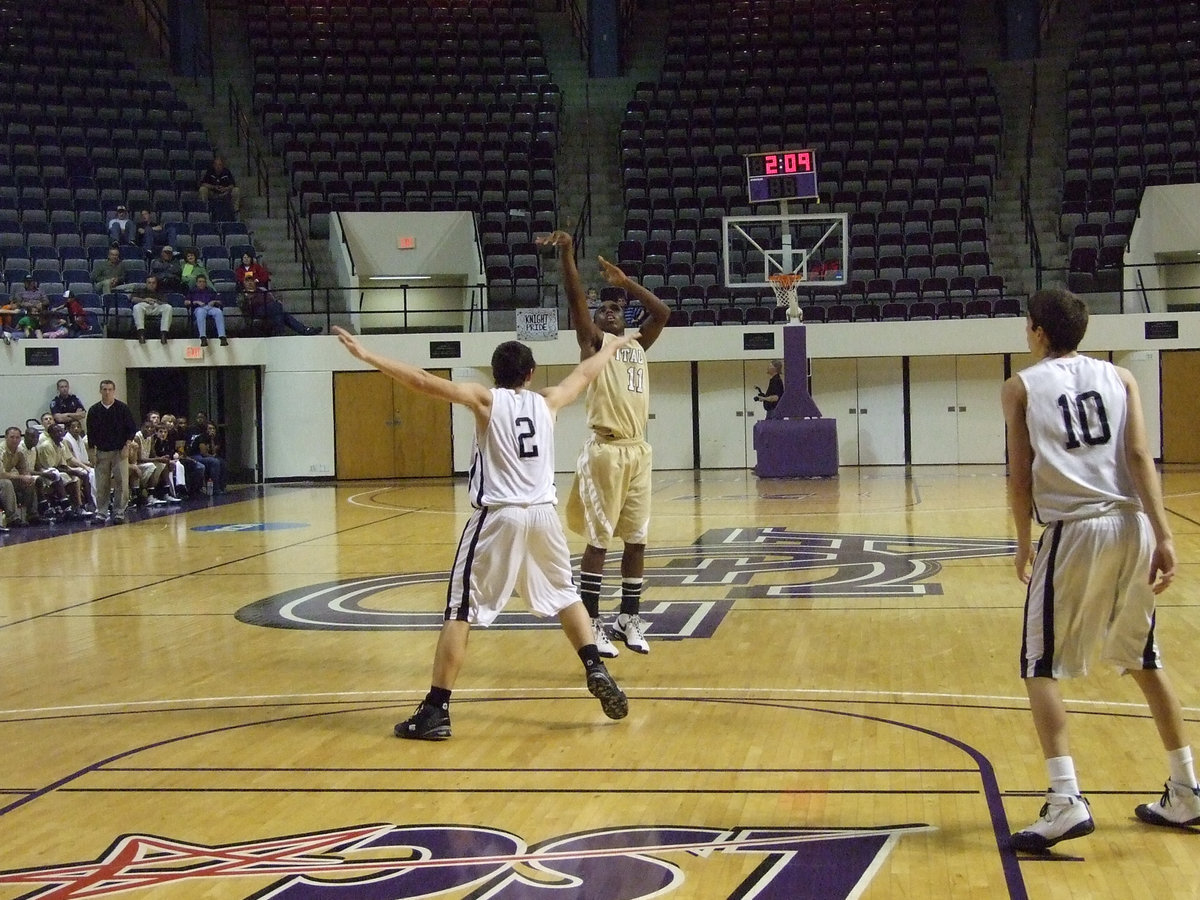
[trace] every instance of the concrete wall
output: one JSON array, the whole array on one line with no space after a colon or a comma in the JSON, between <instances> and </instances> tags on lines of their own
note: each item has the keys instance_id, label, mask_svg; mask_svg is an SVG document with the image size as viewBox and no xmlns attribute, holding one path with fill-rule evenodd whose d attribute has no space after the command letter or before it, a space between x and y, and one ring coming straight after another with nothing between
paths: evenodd
<instances>
[{"instance_id":1,"label":"concrete wall","mask_svg":"<svg viewBox=\"0 0 1200 900\"><path fill-rule=\"evenodd\" d=\"M100 378L113 378L123 399L131 371L145 367L230 365L258 367L263 374L264 476L271 479L330 477L334 472L332 372L364 369L332 336L234 339L227 348L209 347L201 360L184 360L184 347L195 343L178 339L166 346L113 339L30 341L0 348L0 425L19 424L47 409L59 377L67 377L86 406L97 401ZM812 359L1026 353L1023 319L808 325L808 353ZM653 409L658 423L690 421L692 408L689 363L708 360L768 360L782 355L782 325L759 328L723 327L667 329L652 349ZM1165 350L1200 348L1200 313L1094 316L1083 349L1142 361L1138 368L1148 409L1157 409L1156 355L1130 356ZM428 335L367 335L362 340L372 349L423 367L450 369L454 377L486 379L494 345L515 336L512 332ZM541 368L557 379L579 360L574 332L562 332L556 340L531 345ZM27 366L24 360L27 348L58 347L58 366ZM1175 322L1178 339L1145 340L1145 322ZM458 359L434 358L430 344L438 339L458 341L462 352ZM743 337L749 332L772 334L775 345L759 350L743 351ZM456 423L455 467L464 468L470 433ZM571 417L570 434L580 425ZM653 376L660 365L663 377Z\"/></svg>"}]
</instances>

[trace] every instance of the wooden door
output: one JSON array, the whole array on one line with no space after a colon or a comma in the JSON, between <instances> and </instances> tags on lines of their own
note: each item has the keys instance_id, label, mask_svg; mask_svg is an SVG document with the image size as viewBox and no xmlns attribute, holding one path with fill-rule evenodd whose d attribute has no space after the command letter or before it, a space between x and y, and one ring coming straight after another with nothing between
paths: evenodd
<instances>
[{"instance_id":1,"label":"wooden door","mask_svg":"<svg viewBox=\"0 0 1200 900\"><path fill-rule=\"evenodd\" d=\"M392 429L395 464L395 477L440 477L453 475L450 403L408 390L392 381ZM429 370L434 376L448 378L449 370Z\"/></svg>"},{"instance_id":2,"label":"wooden door","mask_svg":"<svg viewBox=\"0 0 1200 900\"><path fill-rule=\"evenodd\" d=\"M339 372L334 374L334 409L337 477L342 480L445 476L452 474L450 409L447 403L403 388L381 372ZM449 374L444 370L431 371L443 378Z\"/></svg>"},{"instance_id":3,"label":"wooden door","mask_svg":"<svg viewBox=\"0 0 1200 900\"><path fill-rule=\"evenodd\" d=\"M1161 359L1162 457L1163 463L1200 463L1200 431L1195 427L1200 418L1200 393L1196 389L1200 372L1200 350L1162 352Z\"/></svg>"}]
</instances>

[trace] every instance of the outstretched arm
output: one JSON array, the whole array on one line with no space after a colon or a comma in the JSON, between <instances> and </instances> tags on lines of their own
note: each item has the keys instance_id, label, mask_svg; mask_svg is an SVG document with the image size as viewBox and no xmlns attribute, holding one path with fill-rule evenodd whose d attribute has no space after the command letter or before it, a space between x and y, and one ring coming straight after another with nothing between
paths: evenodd
<instances>
[{"instance_id":1,"label":"outstretched arm","mask_svg":"<svg viewBox=\"0 0 1200 900\"><path fill-rule=\"evenodd\" d=\"M657 339L666 325L670 314L670 309L664 302L649 290L625 274L620 268L603 257L598 258L603 277L611 285L622 288L628 295L636 299L646 311L647 315L640 325L640 342L643 348L648 350Z\"/></svg>"},{"instance_id":2,"label":"outstretched arm","mask_svg":"<svg viewBox=\"0 0 1200 900\"><path fill-rule=\"evenodd\" d=\"M1155 548L1152 556L1149 579L1156 594L1168 588L1175 577L1176 557L1172 532L1166 516L1159 477L1147 444L1140 395L1136 382L1128 370L1118 367L1118 371L1127 391L1127 408L1125 430L1126 455L1136 490L1144 511L1150 520L1155 538Z\"/></svg>"},{"instance_id":3,"label":"outstretched arm","mask_svg":"<svg viewBox=\"0 0 1200 900\"><path fill-rule=\"evenodd\" d=\"M603 334L594 321L587 305L587 298L576 263L572 236L564 231L558 230L545 237L539 238L535 242L541 246L554 246L558 248L565 290L567 295L571 318L575 328L582 359L587 358L598 351L603 341Z\"/></svg>"},{"instance_id":4,"label":"outstretched arm","mask_svg":"<svg viewBox=\"0 0 1200 900\"><path fill-rule=\"evenodd\" d=\"M481 384L463 382L455 382L433 375L425 370L407 363L381 356L366 349L355 336L335 325L332 331L351 354L409 389L470 408L478 416L490 413L491 392Z\"/></svg>"},{"instance_id":5,"label":"outstretched arm","mask_svg":"<svg viewBox=\"0 0 1200 900\"><path fill-rule=\"evenodd\" d=\"M548 405L554 413L573 402L602 371L612 357L620 350L639 338L639 332L631 329L619 337L602 344L598 351L584 360L556 386L545 389L541 392L546 399Z\"/></svg>"}]
</instances>

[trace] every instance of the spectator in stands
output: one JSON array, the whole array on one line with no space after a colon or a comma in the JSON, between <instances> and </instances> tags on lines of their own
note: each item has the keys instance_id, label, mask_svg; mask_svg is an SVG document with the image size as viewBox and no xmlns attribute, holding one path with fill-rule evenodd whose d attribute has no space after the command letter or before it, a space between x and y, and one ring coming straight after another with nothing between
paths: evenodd
<instances>
[{"instance_id":1,"label":"spectator in stands","mask_svg":"<svg viewBox=\"0 0 1200 900\"><path fill-rule=\"evenodd\" d=\"M146 342L145 331L145 320L148 315L160 318L161 343L167 344L169 340L169 333L172 315L172 308L161 293L158 281L155 275L148 275L144 286L134 290L135 301L132 312L135 329L135 336L142 345Z\"/></svg>"},{"instance_id":2,"label":"spectator in stands","mask_svg":"<svg viewBox=\"0 0 1200 900\"><path fill-rule=\"evenodd\" d=\"M118 205L114 217L108 221L108 231L110 239L114 244L135 244L136 238L136 229L135 224L129 217L126 205Z\"/></svg>"},{"instance_id":3,"label":"spectator in stands","mask_svg":"<svg viewBox=\"0 0 1200 900\"><path fill-rule=\"evenodd\" d=\"M221 346L228 346L223 308L220 298L209 286L206 275L201 274L196 278L194 287L189 291L185 302L188 309L192 310L195 318L201 346L208 346L207 329L207 319L212 317Z\"/></svg>"},{"instance_id":4,"label":"spectator in stands","mask_svg":"<svg viewBox=\"0 0 1200 900\"><path fill-rule=\"evenodd\" d=\"M195 287L197 278L202 277L207 281L209 277L208 271L204 265L199 262L197 251L193 248L189 248L184 251L181 269L181 279L185 288L189 291Z\"/></svg>"},{"instance_id":5,"label":"spectator in stands","mask_svg":"<svg viewBox=\"0 0 1200 900\"><path fill-rule=\"evenodd\" d=\"M305 335L315 335L322 331L322 327L308 327L286 311L282 304L267 289L259 287L256 277L246 276L242 300L243 312L250 320L257 319L265 322L271 334L280 334L285 327L298 334Z\"/></svg>"},{"instance_id":6,"label":"spectator in stands","mask_svg":"<svg viewBox=\"0 0 1200 900\"><path fill-rule=\"evenodd\" d=\"M28 338L32 337L41 338L42 334L40 328L40 317L30 312L25 312L18 320L13 335L14 339L18 333L24 338Z\"/></svg>"},{"instance_id":7,"label":"spectator in stands","mask_svg":"<svg viewBox=\"0 0 1200 900\"><path fill-rule=\"evenodd\" d=\"M37 280L32 273L27 273L23 280L23 288L12 295L11 303L24 313L32 315L35 319L39 318L49 303L49 299Z\"/></svg>"},{"instance_id":8,"label":"spectator in stands","mask_svg":"<svg viewBox=\"0 0 1200 900\"><path fill-rule=\"evenodd\" d=\"M93 521L99 524L105 523L112 494L111 506L114 525L124 523L129 496L128 446L137 432L137 426L128 406L116 398L116 384L108 378L100 382L100 401L92 405L88 412L86 430L94 448L96 476L96 498L97 510Z\"/></svg>"},{"instance_id":9,"label":"spectator in stands","mask_svg":"<svg viewBox=\"0 0 1200 900\"><path fill-rule=\"evenodd\" d=\"M212 162L202 175L199 185L200 198L212 204L216 200L226 200L235 218L240 214L240 190L231 171L226 167L223 159L219 154L214 156Z\"/></svg>"},{"instance_id":10,"label":"spectator in stands","mask_svg":"<svg viewBox=\"0 0 1200 900\"><path fill-rule=\"evenodd\" d=\"M240 263L236 268L234 272L238 292L244 291L244 283L246 278L250 276L254 277L259 288L269 290L270 272L257 259L253 252L244 252Z\"/></svg>"},{"instance_id":11,"label":"spectator in stands","mask_svg":"<svg viewBox=\"0 0 1200 900\"><path fill-rule=\"evenodd\" d=\"M86 418L86 409L78 397L71 393L68 379L63 378L58 380L56 384L56 393L50 404L49 410L55 421L66 426L73 421L84 422Z\"/></svg>"},{"instance_id":12,"label":"spectator in stands","mask_svg":"<svg viewBox=\"0 0 1200 900\"><path fill-rule=\"evenodd\" d=\"M84 431L85 424L84 419L71 419L66 426L66 433L63 440L69 456L69 468L83 483L83 489L90 500L88 504L89 511L95 513L95 473L87 437Z\"/></svg>"},{"instance_id":13,"label":"spectator in stands","mask_svg":"<svg viewBox=\"0 0 1200 900\"><path fill-rule=\"evenodd\" d=\"M220 449L216 425L210 422L204 426L204 431L194 434L189 444L189 457L203 464L213 496L225 493L225 461L219 457Z\"/></svg>"},{"instance_id":14,"label":"spectator in stands","mask_svg":"<svg viewBox=\"0 0 1200 900\"><path fill-rule=\"evenodd\" d=\"M68 332L67 336L74 337L80 336L91 332L93 327L83 306L79 299L68 289L63 293L61 303L56 305L55 309L64 320Z\"/></svg>"},{"instance_id":15,"label":"spectator in stands","mask_svg":"<svg viewBox=\"0 0 1200 900\"><path fill-rule=\"evenodd\" d=\"M14 491L19 512L15 520L10 516L8 522L25 523L32 525L39 523L37 493L37 478L33 471L29 458L22 451L22 430L16 425L7 427L3 446L0 450L0 478L10 483Z\"/></svg>"},{"instance_id":16,"label":"spectator in stands","mask_svg":"<svg viewBox=\"0 0 1200 900\"><path fill-rule=\"evenodd\" d=\"M38 321L38 327L42 337L49 339L60 339L72 336L70 324L65 305L62 301L58 303L51 303L44 307Z\"/></svg>"},{"instance_id":17,"label":"spectator in stands","mask_svg":"<svg viewBox=\"0 0 1200 900\"><path fill-rule=\"evenodd\" d=\"M145 252L148 258L156 256L162 246L168 243L166 232L162 224L155 220L152 210L142 209L136 227L136 239L138 244Z\"/></svg>"},{"instance_id":18,"label":"spectator in stands","mask_svg":"<svg viewBox=\"0 0 1200 900\"><path fill-rule=\"evenodd\" d=\"M0 335L7 346L17 339L24 335L16 329L17 323L21 316L21 310L11 299L0 307Z\"/></svg>"},{"instance_id":19,"label":"spectator in stands","mask_svg":"<svg viewBox=\"0 0 1200 900\"><path fill-rule=\"evenodd\" d=\"M127 282L127 271L119 249L113 245L109 250L106 259L97 263L91 274L92 283L97 292L102 294L111 293Z\"/></svg>"},{"instance_id":20,"label":"spectator in stands","mask_svg":"<svg viewBox=\"0 0 1200 900\"><path fill-rule=\"evenodd\" d=\"M183 288L182 269L182 263L175 255L174 248L168 244L162 248L159 256L151 261L149 269L150 274L156 276L158 280L159 289L163 291L177 291Z\"/></svg>"}]
</instances>

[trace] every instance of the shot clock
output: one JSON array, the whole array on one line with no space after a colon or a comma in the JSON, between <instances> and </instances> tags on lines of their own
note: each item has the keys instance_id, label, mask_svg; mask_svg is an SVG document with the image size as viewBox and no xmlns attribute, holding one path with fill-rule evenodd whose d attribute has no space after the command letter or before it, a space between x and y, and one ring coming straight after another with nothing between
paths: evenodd
<instances>
[{"instance_id":1,"label":"shot clock","mask_svg":"<svg viewBox=\"0 0 1200 900\"><path fill-rule=\"evenodd\" d=\"M749 199L751 203L800 199L814 199L818 197L817 182L817 168L815 152L810 149L802 149L750 154L745 156Z\"/></svg>"}]
</instances>

